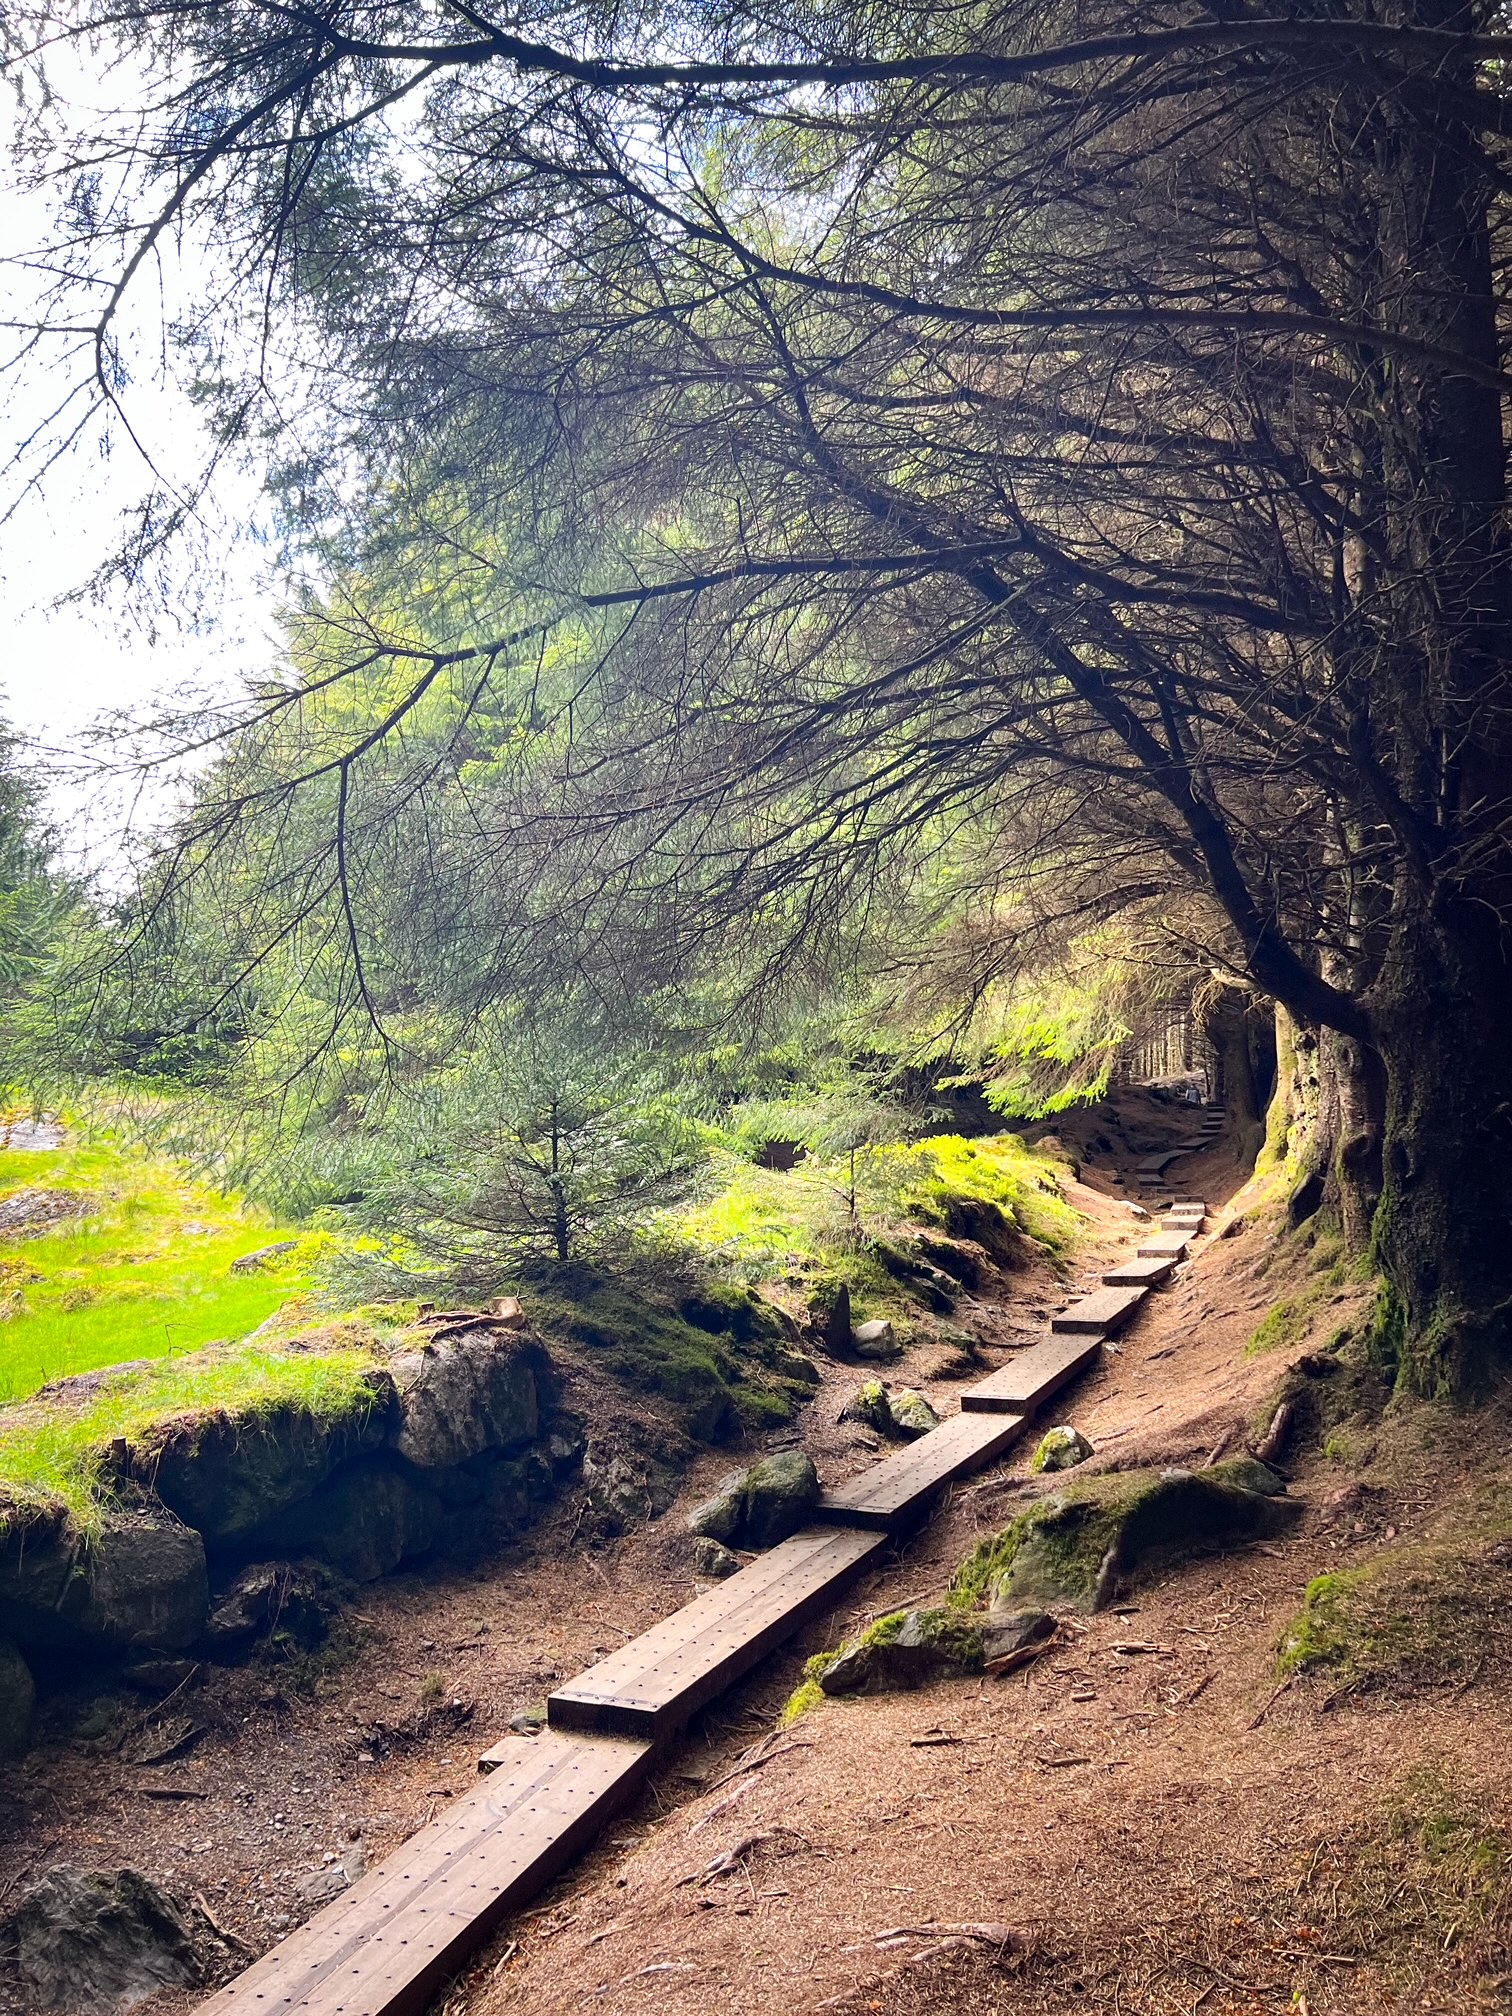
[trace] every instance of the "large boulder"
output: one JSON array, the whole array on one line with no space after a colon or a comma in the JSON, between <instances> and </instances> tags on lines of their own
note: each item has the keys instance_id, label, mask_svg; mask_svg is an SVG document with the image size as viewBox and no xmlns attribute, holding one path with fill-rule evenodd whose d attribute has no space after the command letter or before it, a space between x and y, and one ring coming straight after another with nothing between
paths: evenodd
<instances>
[{"instance_id":1,"label":"large boulder","mask_svg":"<svg viewBox=\"0 0 1512 2016\"><path fill-rule=\"evenodd\" d=\"M86 1534L60 1514L14 1520L0 1546L0 1629L26 1648L182 1651L201 1635L208 1609L208 1582L204 1544L199 1534L151 1502L108 1513Z\"/></svg>"},{"instance_id":2,"label":"large boulder","mask_svg":"<svg viewBox=\"0 0 1512 2016\"><path fill-rule=\"evenodd\" d=\"M541 1386L547 1363L539 1346L508 1331L474 1330L392 1357L389 1368L398 1394L399 1419L391 1444L400 1455L421 1469L442 1469L461 1464L488 1451L514 1449L535 1440L541 1427Z\"/></svg>"},{"instance_id":3,"label":"large boulder","mask_svg":"<svg viewBox=\"0 0 1512 2016\"><path fill-rule=\"evenodd\" d=\"M35 2006L93 2015L130 2006L166 1988L182 1988L202 1983L222 1951L198 1918L173 1897L133 1869L88 1872L62 1864L52 1869L24 1896L11 1921L19 1975Z\"/></svg>"},{"instance_id":4,"label":"large boulder","mask_svg":"<svg viewBox=\"0 0 1512 2016\"><path fill-rule=\"evenodd\" d=\"M15 1756L24 1751L29 1743L35 1703L35 1687L30 1670L17 1647L9 1641L0 1639L0 1756Z\"/></svg>"},{"instance_id":5,"label":"large boulder","mask_svg":"<svg viewBox=\"0 0 1512 2016\"><path fill-rule=\"evenodd\" d=\"M290 1404L243 1415L223 1414L172 1426L151 1455L151 1484L162 1502L202 1534L211 1552L247 1549L286 1510L307 1499L339 1468L364 1453L381 1447L398 1426L398 1401L388 1373L374 1371L363 1402L338 1418L328 1418Z\"/></svg>"},{"instance_id":6,"label":"large boulder","mask_svg":"<svg viewBox=\"0 0 1512 2016\"><path fill-rule=\"evenodd\" d=\"M697 1535L717 1542L757 1549L773 1546L806 1524L821 1494L815 1465L803 1451L781 1451L742 1471L728 1473L711 1496L689 1515L689 1528Z\"/></svg>"},{"instance_id":7,"label":"large boulder","mask_svg":"<svg viewBox=\"0 0 1512 2016\"><path fill-rule=\"evenodd\" d=\"M747 1547L764 1548L777 1544L806 1524L822 1493L813 1460L801 1450L783 1451L761 1460L747 1472L740 1536Z\"/></svg>"},{"instance_id":8,"label":"large boulder","mask_svg":"<svg viewBox=\"0 0 1512 2016\"><path fill-rule=\"evenodd\" d=\"M1299 1503L1286 1497L1280 1479L1247 1457L1200 1472L1177 1469L1116 1473L1073 1482L1029 1506L996 1538L982 1543L956 1574L957 1597L986 1598L994 1610L1020 1611L1027 1605L1067 1604L1088 1611L1102 1608L1138 1577L1183 1556L1245 1544L1283 1532L1301 1511Z\"/></svg>"}]
</instances>

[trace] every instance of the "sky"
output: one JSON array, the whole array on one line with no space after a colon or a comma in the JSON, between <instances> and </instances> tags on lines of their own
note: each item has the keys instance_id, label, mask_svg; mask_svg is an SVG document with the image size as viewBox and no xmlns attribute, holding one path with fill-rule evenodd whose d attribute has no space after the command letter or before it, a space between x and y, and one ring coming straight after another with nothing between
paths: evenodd
<instances>
[{"instance_id":1,"label":"sky","mask_svg":"<svg viewBox=\"0 0 1512 2016\"><path fill-rule=\"evenodd\" d=\"M29 741L46 774L50 810L73 860L107 866L128 814L138 827L164 817L170 799L108 775L123 745L114 735L102 746L90 733L111 715L147 716L169 695L225 695L276 660L277 591L254 535L260 500L253 480L230 471L216 489L214 522L201 524L197 551L186 545L171 563L167 592L154 600L90 600L87 584L119 540L125 513L150 485L152 470L122 429L115 428L109 454L102 453L102 428L91 427L28 493L14 466L16 450L44 421L79 374L79 365L41 359L0 374L0 716ZM153 464L172 481L192 477L206 449L195 411L181 390L150 366L160 349L160 319L169 304L144 287L133 325L124 330L137 381L125 396L129 418ZM45 206L14 187L8 170L10 129L0 129L0 321L24 321L33 308L36 284L28 255L48 234ZM181 612L195 599L204 605L192 621Z\"/></svg>"}]
</instances>

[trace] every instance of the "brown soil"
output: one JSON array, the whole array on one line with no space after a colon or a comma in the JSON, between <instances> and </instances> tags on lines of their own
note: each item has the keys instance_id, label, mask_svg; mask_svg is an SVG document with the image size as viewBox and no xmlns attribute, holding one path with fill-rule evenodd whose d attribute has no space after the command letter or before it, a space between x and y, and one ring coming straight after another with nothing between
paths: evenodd
<instances>
[{"instance_id":1,"label":"brown soil","mask_svg":"<svg viewBox=\"0 0 1512 2016\"><path fill-rule=\"evenodd\" d=\"M447 2016L550 2012L1077 2011L1512 2010L1504 1908L1484 1901L1500 1830L1512 1838L1512 1709L1496 1662L1455 1687L1357 1697L1308 1679L1276 1694L1275 1641L1312 1575L1428 1529L1447 1498L1506 1457L1507 1423L1483 1416L1473 1461L1425 1408L1396 1423L1363 1497L1317 1452L1300 1460L1292 1483L1310 1511L1287 1541L1186 1565L1113 1612L1070 1622L1068 1646L1005 1681L946 1682L918 1693L824 1704L783 1732L774 1723L806 1656L882 1613L938 1594L975 1539L1001 1528L1026 1488L1028 1446L1000 1471L959 1488L924 1531L853 1591L845 1606L702 1716L602 1844L495 1941L443 2001ZM133 1742L94 1754L46 1746L8 1779L0 1817L0 1896L57 1862L130 1863L201 1897L226 1930L258 1952L310 1909L296 1886L360 1840L375 1858L472 1781L476 1758L517 1710L693 1594L682 1512L732 1458L719 1451L699 1458L673 1511L623 1539L587 1546L570 1500L501 1564L398 1576L361 1594L356 1655L327 1664L218 1671L170 1706L202 1731L171 1761L132 1764ZM1237 1237L1220 1210L1195 1256L1060 1410L1092 1438L1100 1466L1202 1461L1246 1439L1286 1363L1358 1312L1360 1286L1314 1292L1302 1330L1273 1353L1245 1355L1247 1338L1304 1267L1251 1185ZM801 1434L831 1480L873 1459L869 1439L836 1419L856 1371L830 1365ZM1075 1277L1130 1249L1136 1221L1104 1180L1071 1187L1090 1224ZM1031 1331L1069 1290L1041 1273L979 1316L983 1334ZM1481 1844L1467 1860L1427 1850L1404 1818L1424 1806L1470 1818L1447 1838ZM1241 1177L1221 1145L1186 1167L1179 1192L1222 1203ZM944 1350L921 1350L898 1373L953 1408ZM1139 1103L1126 1116L1144 1137L1182 1132L1181 1117ZM0 2007L18 2004L0 1971Z\"/></svg>"}]
</instances>

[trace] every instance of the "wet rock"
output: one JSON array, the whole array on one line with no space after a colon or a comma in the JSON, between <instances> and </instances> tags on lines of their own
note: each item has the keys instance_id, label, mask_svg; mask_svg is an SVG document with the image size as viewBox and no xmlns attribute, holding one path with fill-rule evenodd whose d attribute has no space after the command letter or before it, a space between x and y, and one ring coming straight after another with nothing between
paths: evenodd
<instances>
[{"instance_id":1,"label":"wet rock","mask_svg":"<svg viewBox=\"0 0 1512 2016\"><path fill-rule=\"evenodd\" d=\"M36 2006L97 2015L107 2009L124 2009L165 1988L182 1988L203 1982L218 1951L205 1924L174 1897L131 1868L90 1872L62 1864L48 1872L23 1898L12 1919L19 1974Z\"/></svg>"},{"instance_id":2,"label":"wet rock","mask_svg":"<svg viewBox=\"0 0 1512 2016\"><path fill-rule=\"evenodd\" d=\"M889 1394L886 1401L888 1417L891 1428L900 1435L913 1440L929 1432L939 1425L939 1418L927 1400L914 1389L904 1389L897 1393Z\"/></svg>"},{"instance_id":3,"label":"wet rock","mask_svg":"<svg viewBox=\"0 0 1512 2016\"><path fill-rule=\"evenodd\" d=\"M699 1535L695 1539L692 1556L695 1573L710 1580L725 1579L739 1571L742 1565L738 1557L717 1540L705 1535Z\"/></svg>"},{"instance_id":4,"label":"wet rock","mask_svg":"<svg viewBox=\"0 0 1512 2016\"><path fill-rule=\"evenodd\" d=\"M1039 1443L1031 1460L1031 1472L1035 1474L1060 1472L1075 1467L1095 1454L1093 1446L1074 1426L1063 1424L1049 1429Z\"/></svg>"},{"instance_id":5,"label":"wet rock","mask_svg":"<svg viewBox=\"0 0 1512 2016\"><path fill-rule=\"evenodd\" d=\"M510 1333L476 1329L391 1358L390 1369L398 1394L400 1422L392 1440L396 1452L421 1469L444 1469L491 1450L503 1451L523 1446L537 1438L541 1412L540 1384L547 1368L541 1348Z\"/></svg>"},{"instance_id":6,"label":"wet rock","mask_svg":"<svg viewBox=\"0 0 1512 2016\"><path fill-rule=\"evenodd\" d=\"M948 1607L908 1611L878 1621L855 1643L847 1647L818 1675L820 1689L828 1695L871 1694L917 1688L949 1674L980 1673L985 1660L981 1624Z\"/></svg>"},{"instance_id":7,"label":"wet rock","mask_svg":"<svg viewBox=\"0 0 1512 2016\"><path fill-rule=\"evenodd\" d=\"M25 1751L30 1739L35 1702L35 1687L31 1673L19 1649L8 1640L0 1640L0 1756L16 1756Z\"/></svg>"}]
</instances>

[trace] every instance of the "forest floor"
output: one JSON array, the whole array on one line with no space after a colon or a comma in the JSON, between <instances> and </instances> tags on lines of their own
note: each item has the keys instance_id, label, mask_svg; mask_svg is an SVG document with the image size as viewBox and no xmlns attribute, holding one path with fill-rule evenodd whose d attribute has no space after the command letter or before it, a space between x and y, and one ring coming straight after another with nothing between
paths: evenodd
<instances>
[{"instance_id":1,"label":"forest floor","mask_svg":"<svg viewBox=\"0 0 1512 2016\"><path fill-rule=\"evenodd\" d=\"M562 2012L1050 2011L1512 2011L1512 1712L1504 1641L1493 1631L1466 1672L1367 1689L1326 1674L1278 1683L1277 1643L1312 1577L1435 1537L1457 1508L1506 1491L1512 1440L1507 1414L1395 1406L1381 1422L1297 1451L1289 1476L1306 1514L1287 1539L1171 1569L1117 1609L1069 1622L1070 1645L1005 1680L947 1681L914 1693L824 1703L784 1731L776 1721L806 1657L887 1612L938 1596L974 1542L1004 1526L1026 1490L1030 1439L1003 1468L958 1488L923 1531L853 1589L846 1603L702 1715L599 1846L495 1941L442 2001L448 2016ZM231 1938L259 1952L312 1908L325 1871L380 1856L474 1780L477 1756L522 1708L695 1593L683 1513L733 1460L727 1450L698 1459L672 1511L620 1538L585 1545L571 1496L501 1562L398 1575L366 1589L332 1647L314 1660L217 1670L122 1742L120 1702L101 1704L109 1739L88 1750L86 1703L6 1779L0 1798L0 1902L53 1864L132 1865L200 1899ZM1186 1165L1179 1191L1209 1200L1212 1232L1061 1409L1097 1447L1094 1467L1203 1463L1217 1446L1240 1447L1288 1364L1359 1316L1368 1289L1277 1236L1277 1211L1222 1144ZM1067 1284L1040 1268L972 1316L984 1337L1023 1341L1076 1284L1133 1247L1137 1222L1108 1179L1087 1165L1068 1193L1089 1223ZM859 1373L834 1363L797 1430L830 1482L873 1459L872 1440L836 1418ZM925 1348L893 1371L953 1410L950 1352ZM0 2007L24 2007L0 1967Z\"/></svg>"}]
</instances>

